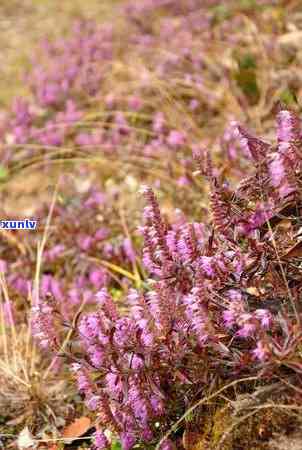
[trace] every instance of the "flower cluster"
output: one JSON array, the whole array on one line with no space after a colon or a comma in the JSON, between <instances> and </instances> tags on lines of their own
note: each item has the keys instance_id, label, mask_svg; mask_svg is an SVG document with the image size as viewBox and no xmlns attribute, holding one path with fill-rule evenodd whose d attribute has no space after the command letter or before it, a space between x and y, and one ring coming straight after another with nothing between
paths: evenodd
<instances>
[{"instance_id":1,"label":"flower cluster","mask_svg":"<svg viewBox=\"0 0 302 450\"><path fill-rule=\"evenodd\" d=\"M100 189L95 180L88 180L85 173L83 179L68 177L62 181L62 192L53 209L49 233L42 256L42 262L39 280L39 297L42 302L52 299L52 309L63 316L62 322L71 321L75 314L82 304L89 305L95 303L95 294L101 289L107 286L111 291L126 290L131 282L131 275L137 262L137 253L134 247L135 233L135 213L129 207L125 220L131 215L131 222L127 226L128 234L126 235L115 207L120 195L116 188L112 193ZM29 298L34 288L33 281L35 277L37 262L36 248L45 230L49 209L49 201L34 212L38 222L37 232L24 234L21 246L16 245L15 241L7 241L2 237L0 244L1 270L5 277L9 295L14 300L11 305L12 310L18 310L24 302L24 298ZM35 311L35 317L39 317L45 313L46 320L50 319L47 312L47 307ZM43 331L44 325L38 318L39 325L34 334L39 334L39 341L43 338L38 328ZM16 315L16 321L24 321L24 312ZM80 193L80 182L84 183ZM122 271L117 270L121 267Z\"/></svg>"},{"instance_id":2,"label":"flower cluster","mask_svg":"<svg viewBox=\"0 0 302 450\"><path fill-rule=\"evenodd\" d=\"M109 430L119 435L124 449L131 449L137 443L154 443L169 426L176 412L186 409L186 399L210 383L213 367L221 377L231 379L247 373L256 374L263 377L289 369L299 373L302 367L296 356L301 340L300 316L297 303L300 297L300 288L292 282L299 279L299 266L295 263L296 233L299 227L299 216L296 212L301 199L300 168L302 140L300 136L300 120L293 112L282 110L277 115L278 143L275 148L253 137L241 127L242 145L249 149L255 165L254 174L243 180L235 190L223 189L221 180L213 175L214 169L208 173L212 192L212 224L183 222L170 225L163 217L153 191L146 186L142 190L147 202L144 212L144 223L140 230L144 237L143 262L151 277L144 290L130 290L125 302L127 306L126 311L121 311L106 289L100 290L96 296L97 306L94 311L83 315L77 328L78 338L86 357L73 366L80 390L85 396L87 406L96 413L103 432ZM286 143L291 163L284 166L284 176L277 190L272 189L275 183L274 162L284 150ZM109 441L99 432L95 439L100 448L109 448ZM285 194L284 187L290 180L291 190ZM290 226L282 227L282 221L291 219ZM167 448L173 446L172 442L166 441Z\"/></svg>"}]
</instances>

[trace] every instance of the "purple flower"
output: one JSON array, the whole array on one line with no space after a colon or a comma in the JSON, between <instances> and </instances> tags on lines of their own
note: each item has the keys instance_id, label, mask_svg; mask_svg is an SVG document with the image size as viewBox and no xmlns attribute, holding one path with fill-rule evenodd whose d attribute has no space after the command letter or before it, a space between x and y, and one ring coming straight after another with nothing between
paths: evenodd
<instances>
[{"instance_id":1,"label":"purple flower","mask_svg":"<svg viewBox=\"0 0 302 450\"><path fill-rule=\"evenodd\" d=\"M62 302L64 298L64 296L61 287L61 283L53 277L51 277L50 280L50 286L51 292L56 300L60 302Z\"/></svg>"},{"instance_id":2,"label":"purple flower","mask_svg":"<svg viewBox=\"0 0 302 450\"><path fill-rule=\"evenodd\" d=\"M105 98L105 103L108 108L113 109L115 105L115 101L116 101L114 94L108 94Z\"/></svg>"},{"instance_id":3,"label":"purple flower","mask_svg":"<svg viewBox=\"0 0 302 450\"><path fill-rule=\"evenodd\" d=\"M152 440L154 436L154 434L151 429L148 426L146 427L142 430L142 434L141 434L143 441L147 442Z\"/></svg>"},{"instance_id":4,"label":"purple flower","mask_svg":"<svg viewBox=\"0 0 302 450\"><path fill-rule=\"evenodd\" d=\"M215 270L213 267L213 261L212 257L203 256L198 259L198 265L203 272L204 272L206 276L210 277L214 277L215 275Z\"/></svg>"},{"instance_id":5,"label":"purple flower","mask_svg":"<svg viewBox=\"0 0 302 450\"><path fill-rule=\"evenodd\" d=\"M223 320L227 328L232 328L233 326L236 322L236 316L235 311L231 310L225 310L223 313Z\"/></svg>"},{"instance_id":6,"label":"purple flower","mask_svg":"<svg viewBox=\"0 0 302 450\"><path fill-rule=\"evenodd\" d=\"M14 114L14 123L15 125L19 125L24 127L28 127L32 122L33 117L30 111L30 106L28 102L22 98L18 97L14 99L12 106L12 111Z\"/></svg>"},{"instance_id":7,"label":"purple flower","mask_svg":"<svg viewBox=\"0 0 302 450\"><path fill-rule=\"evenodd\" d=\"M272 204L265 203L261 203L257 204L253 213L247 218L245 222L241 224L241 231L245 234L249 235L254 231L258 229L268 221L273 215L274 210Z\"/></svg>"},{"instance_id":8,"label":"purple flower","mask_svg":"<svg viewBox=\"0 0 302 450\"><path fill-rule=\"evenodd\" d=\"M32 331L33 335L37 340L43 349L51 350L55 350L57 346L58 340L54 318L54 308L46 302L39 300L37 304L32 308L32 314L31 318L32 326Z\"/></svg>"},{"instance_id":9,"label":"purple flower","mask_svg":"<svg viewBox=\"0 0 302 450\"><path fill-rule=\"evenodd\" d=\"M185 186L186 186L190 185L190 181L188 177L184 176L182 176L177 179L177 184L182 187Z\"/></svg>"},{"instance_id":10,"label":"purple flower","mask_svg":"<svg viewBox=\"0 0 302 450\"><path fill-rule=\"evenodd\" d=\"M38 96L42 106L49 106L57 103L60 99L61 94L61 90L59 85L54 83L49 83L47 84L46 84L41 88L39 93Z\"/></svg>"},{"instance_id":11,"label":"purple flower","mask_svg":"<svg viewBox=\"0 0 302 450\"><path fill-rule=\"evenodd\" d=\"M109 230L108 229L103 227L104 228L99 228L96 232L94 236L94 239L98 241L101 241L107 238L108 238L109 234Z\"/></svg>"},{"instance_id":12,"label":"purple flower","mask_svg":"<svg viewBox=\"0 0 302 450\"><path fill-rule=\"evenodd\" d=\"M238 302L242 300L242 294L239 290L233 289L231 289L228 291L228 295L230 299L234 301L238 301Z\"/></svg>"},{"instance_id":13,"label":"purple flower","mask_svg":"<svg viewBox=\"0 0 302 450\"><path fill-rule=\"evenodd\" d=\"M301 125L299 118L292 112L285 110L281 110L277 116L277 137L280 142L289 142L297 140L300 141Z\"/></svg>"},{"instance_id":14,"label":"purple flower","mask_svg":"<svg viewBox=\"0 0 302 450\"><path fill-rule=\"evenodd\" d=\"M61 244L57 244L46 252L45 251L44 257L48 259L51 262L55 260L56 258L60 257L65 250L65 245Z\"/></svg>"},{"instance_id":15,"label":"purple flower","mask_svg":"<svg viewBox=\"0 0 302 450\"><path fill-rule=\"evenodd\" d=\"M71 303L75 305L79 304L80 302L80 292L75 288L68 290L68 298Z\"/></svg>"},{"instance_id":16,"label":"purple flower","mask_svg":"<svg viewBox=\"0 0 302 450\"><path fill-rule=\"evenodd\" d=\"M204 298L202 298L202 293L197 291L185 297L184 302L186 305L186 313L191 325L194 332L197 338L199 345L203 346L208 340L210 336L211 330L211 326L207 310L204 304L203 305Z\"/></svg>"},{"instance_id":17,"label":"purple flower","mask_svg":"<svg viewBox=\"0 0 302 450\"><path fill-rule=\"evenodd\" d=\"M6 274L4 273L6 273L8 269L7 262L4 260L0 259L0 273Z\"/></svg>"},{"instance_id":18,"label":"purple flower","mask_svg":"<svg viewBox=\"0 0 302 450\"><path fill-rule=\"evenodd\" d=\"M82 318L80 323L79 326L79 330L82 336L88 340L90 341L97 337L100 330L100 319L98 315L94 313L90 313L92 314L87 315Z\"/></svg>"},{"instance_id":19,"label":"purple flower","mask_svg":"<svg viewBox=\"0 0 302 450\"><path fill-rule=\"evenodd\" d=\"M200 104L199 100L195 99L192 99L189 104L189 107L191 111L195 111L200 105Z\"/></svg>"},{"instance_id":20,"label":"purple flower","mask_svg":"<svg viewBox=\"0 0 302 450\"><path fill-rule=\"evenodd\" d=\"M125 135L125 134L129 134L129 126L125 116L122 112L117 112L115 115L115 122L117 126L117 131L118 129L119 133Z\"/></svg>"},{"instance_id":21,"label":"purple flower","mask_svg":"<svg viewBox=\"0 0 302 450\"><path fill-rule=\"evenodd\" d=\"M93 436L94 440L94 445L96 449L97 450L105 450L110 448L110 444L107 438L103 432L101 431L96 431Z\"/></svg>"},{"instance_id":22,"label":"purple flower","mask_svg":"<svg viewBox=\"0 0 302 450\"><path fill-rule=\"evenodd\" d=\"M171 440L167 439L161 444L160 449L161 450L175 450L176 447L175 446Z\"/></svg>"},{"instance_id":23,"label":"purple flower","mask_svg":"<svg viewBox=\"0 0 302 450\"><path fill-rule=\"evenodd\" d=\"M269 329L272 323L272 317L270 311L269 311L265 309L257 309L255 312L255 316L259 319L263 328L268 329Z\"/></svg>"},{"instance_id":24,"label":"purple flower","mask_svg":"<svg viewBox=\"0 0 302 450\"><path fill-rule=\"evenodd\" d=\"M75 141L75 143L80 146L83 147L87 146L89 147L93 145L93 141L92 136L90 133L81 132L76 136Z\"/></svg>"},{"instance_id":25,"label":"purple flower","mask_svg":"<svg viewBox=\"0 0 302 450\"><path fill-rule=\"evenodd\" d=\"M150 398L150 402L155 415L156 416L160 416L164 414L164 404L162 399L155 395L152 395Z\"/></svg>"},{"instance_id":26,"label":"purple flower","mask_svg":"<svg viewBox=\"0 0 302 450\"><path fill-rule=\"evenodd\" d=\"M105 361L105 352L102 346L96 344L94 345L90 345L87 350L90 358L90 360L95 367L99 369L104 365Z\"/></svg>"},{"instance_id":27,"label":"purple flower","mask_svg":"<svg viewBox=\"0 0 302 450\"><path fill-rule=\"evenodd\" d=\"M163 296L161 292L153 291L149 291L146 296L151 313L154 319L156 325L161 332L164 332L168 330L170 321L173 319L170 314L169 307L168 299Z\"/></svg>"},{"instance_id":28,"label":"purple flower","mask_svg":"<svg viewBox=\"0 0 302 450\"><path fill-rule=\"evenodd\" d=\"M135 418L145 427L147 426L149 418L148 403L145 397L145 393L139 388L135 380L130 383L129 396L128 400L130 404L134 414Z\"/></svg>"},{"instance_id":29,"label":"purple flower","mask_svg":"<svg viewBox=\"0 0 302 450\"><path fill-rule=\"evenodd\" d=\"M269 166L270 173L273 186L278 187L279 187L283 180L285 176L285 170L282 155L275 153L274 157Z\"/></svg>"},{"instance_id":30,"label":"purple flower","mask_svg":"<svg viewBox=\"0 0 302 450\"><path fill-rule=\"evenodd\" d=\"M120 438L123 450L130 450L134 447L136 440L134 436L131 432L123 432L122 434L121 432Z\"/></svg>"},{"instance_id":31,"label":"purple flower","mask_svg":"<svg viewBox=\"0 0 302 450\"><path fill-rule=\"evenodd\" d=\"M237 333L238 336L246 338L249 337L253 336L257 328L257 326L255 322L254 324L253 318L253 314L247 313L243 313L245 314L241 314L238 318L237 322L240 327L239 331Z\"/></svg>"},{"instance_id":32,"label":"purple flower","mask_svg":"<svg viewBox=\"0 0 302 450\"><path fill-rule=\"evenodd\" d=\"M16 276L9 277L9 282L17 292L18 291L21 295L28 296L28 294L31 290L31 281L28 280L18 275Z\"/></svg>"},{"instance_id":33,"label":"purple flower","mask_svg":"<svg viewBox=\"0 0 302 450\"><path fill-rule=\"evenodd\" d=\"M16 126L12 129L12 133L14 138L14 143L17 144L22 144L20 145L27 143L28 139L30 135L30 131L27 127L21 126Z\"/></svg>"},{"instance_id":34,"label":"purple flower","mask_svg":"<svg viewBox=\"0 0 302 450\"><path fill-rule=\"evenodd\" d=\"M125 238L123 242L123 249L126 255L130 262L134 263L136 259L136 255L133 247L131 239L127 238Z\"/></svg>"},{"instance_id":35,"label":"purple flower","mask_svg":"<svg viewBox=\"0 0 302 450\"><path fill-rule=\"evenodd\" d=\"M224 323L227 328L231 328L241 320L245 318L246 320L251 318L253 316L248 316L245 312L245 304L241 292L232 288L228 293L228 295L231 300L229 304L227 309L223 313L223 317Z\"/></svg>"},{"instance_id":36,"label":"purple flower","mask_svg":"<svg viewBox=\"0 0 302 450\"><path fill-rule=\"evenodd\" d=\"M164 116L162 112L158 112L154 115L153 122L153 131L156 133L161 134L164 130L165 124L165 120Z\"/></svg>"},{"instance_id":37,"label":"purple flower","mask_svg":"<svg viewBox=\"0 0 302 450\"><path fill-rule=\"evenodd\" d=\"M62 121L63 123L64 124L73 124L73 123L78 121L82 118L83 114L82 112L78 110L76 105L73 99L68 99L66 103L66 107L65 111L56 115L56 122L60 124Z\"/></svg>"},{"instance_id":38,"label":"purple flower","mask_svg":"<svg viewBox=\"0 0 302 450\"><path fill-rule=\"evenodd\" d=\"M270 146L263 141L255 137L250 135L244 128L239 125L237 127L239 140L245 154L249 154L253 160L257 162L265 158Z\"/></svg>"},{"instance_id":39,"label":"purple flower","mask_svg":"<svg viewBox=\"0 0 302 450\"><path fill-rule=\"evenodd\" d=\"M106 285L107 281L108 278L107 273L104 269L92 269L89 273L89 280L95 288L99 289L105 285Z\"/></svg>"},{"instance_id":40,"label":"purple flower","mask_svg":"<svg viewBox=\"0 0 302 450\"><path fill-rule=\"evenodd\" d=\"M92 395L86 399L85 403L88 409L92 411L96 411L98 409L100 402L100 397L96 395Z\"/></svg>"},{"instance_id":41,"label":"purple flower","mask_svg":"<svg viewBox=\"0 0 302 450\"><path fill-rule=\"evenodd\" d=\"M115 324L115 328L116 328L114 336L114 342L115 342L117 346L121 347L121 348L128 345L132 340L135 335L135 325L133 321L129 318L125 317L118 319Z\"/></svg>"},{"instance_id":42,"label":"purple flower","mask_svg":"<svg viewBox=\"0 0 302 450\"><path fill-rule=\"evenodd\" d=\"M16 313L14 305L10 299L6 299L6 300L3 305L3 310L5 323L9 326L12 327L16 325L15 316L16 318Z\"/></svg>"},{"instance_id":43,"label":"purple flower","mask_svg":"<svg viewBox=\"0 0 302 450\"><path fill-rule=\"evenodd\" d=\"M140 110L142 106L142 102L141 98L134 96L133 96L129 98L128 102L129 108L130 108L135 111L139 111Z\"/></svg>"},{"instance_id":44,"label":"purple flower","mask_svg":"<svg viewBox=\"0 0 302 450\"><path fill-rule=\"evenodd\" d=\"M86 251L88 251L92 245L93 241L93 238L90 236L85 235L81 235L77 237L77 243L81 250Z\"/></svg>"},{"instance_id":45,"label":"purple flower","mask_svg":"<svg viewBox=\"0 0 302 450\"><path fill-rule=\"evenodd\" d=\"M178 131L176 130L172 130L168 136L167 138L167 142L171 147L176 148L182 147L186 142L186 134L183 132Z\"/></svg>"},{"instance_id":46,"label":"purple flower","mask_svg":"<svg viewBox=\"0 0 302 450\"><path fill-rule=\"evenodd\" d=\"M40 288L41 296L44 297L48 294L52 293L51 292L51 282L52 276L50 275L44 275L41 277Z\"/></svg>"},{"instance_id":47,"label":"purple flower","mask_svg":"<svg viewBox=\"0 0 302 450\"><path fill-rule=\"evenodd\" d=\"M119 317L119 315L117 307L111 296L110 296L105 288L101 290L96 294L97 305L98 304L101 308L103 312L110 318L110 320L116 321Z\"/></svg>"},{"instance_id":48,"label":"purple flower","mask_svg":"<svg viewBox=\"0 0 302 450\"><path fill-rule=\"evenodd\" d=\"M132 353L129 356L129 366L137 372L138 371L144 367L144 360L139 356Z\"/></svg>"},{"instance_id":49,"label":"purple flower","mask_svg":"<svg viewBox=\"0 0 302 450\"><path fill-rule=\"evenodd\" d=\"M71 370L76 374L77 382L78 387L79 391L83 392L87 395L91 396L92 390L92 385L91 380L88 374L87 370L85 370L79 363L75 363L71 366Z\"/></svg>"},{"instance_id":50,"label":"purple flower","mask_svg":"<svg viewBox=\"0 0 302 450\"><path fill-rule=\"evenodd\" d=\"M106 194L102 192L98 191L92 191L94 192L90 192L90 194L86 201L84 202L84 206L87 207L98 207L105 204L106 200ZM108 230L105 228L101 228L97 231L101 233L101 232L106 236L101 238L103 239L108 236ZM107 231L107 235L106 234Z\"/></svg>"},{"instance_id":51,"label":"purple flower","mask_svg":"<svg viewBox=\"0 0 302 450\"><path fill-rule=\"evenodd\" d=\"M254 358L259 360L262 362L266 361L268 358L270 353L266 345L261 341L260 340L257 344L255 349L253 351L252 349L252 354L254 357Z\"/></svg>"},{"instance_id":52,"label":"purple flower","mask_svg":"<svg viewBox=\"0 0 302 450\"><path fill-rule=\"evenodd\" d=\"M119 377L117 374L110 372L105 376L106 381L106 385L110 393L113 397L117 397L122 393L123 387L121 383L120 382Z\"/></svg>"}]
</instances>

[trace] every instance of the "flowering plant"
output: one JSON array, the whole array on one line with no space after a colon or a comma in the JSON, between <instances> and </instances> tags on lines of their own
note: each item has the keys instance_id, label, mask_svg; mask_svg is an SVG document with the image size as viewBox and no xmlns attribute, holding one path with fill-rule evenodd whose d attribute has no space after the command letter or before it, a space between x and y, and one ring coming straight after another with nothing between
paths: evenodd
<instances>
[{"instance_id":1,"label":"flowering plant","mask_svg":"<svg viewBox=\"0 0 302 450\"><path fill-rule=\"evenodd\" d=\"M83 353L82 357L76 358L69 353L80 391L84 394L87 406L95 411L101 428L119 435L124 449L131 449L135 444L156 442L172 423L213 380L213 370L223 380L253 373L264 379L288 371L301 374L302 367L298 350L302 340L301 318L299 306L301 288L299 282L299 212L301 197L301 142L300 119L292 112L281 109L277 117L278 141L275 147L252 136L238 125L238 135L254 162L255 172L232 190L216 176L209 155L196 154L200 172L208 178L211 186L211 199L212 223L208 225L196 222L169 224L161 214L155 195L150 188L144 187L143 192L147 202L144 212L144 222L140 230L144 238L143 261L150 277L144 290L130 290L125 301L127 308L122 312L105 287L96 294L96 310L82 315L75 330ZM37 330L49 331L47 345L57 348L56 338L52 334L53 326L44 319L51 311L42 305L33 312ZM107 437L98 431L96 445L101 449L109 446ZM173 442L167 439L160 448L174 448Z\"/></svg>"}]
</instances>

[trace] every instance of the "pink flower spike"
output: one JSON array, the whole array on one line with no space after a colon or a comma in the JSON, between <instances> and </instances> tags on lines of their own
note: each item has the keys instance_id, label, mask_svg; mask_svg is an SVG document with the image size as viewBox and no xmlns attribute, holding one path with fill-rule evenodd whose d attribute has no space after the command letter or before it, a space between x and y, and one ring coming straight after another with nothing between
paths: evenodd
<instances>
[{"instance_id":1,"label":"pink flower spike","mask_svg":"<svg viewBox=\"0 0 302 450\"><path fill-rule=\"evenodd\" d=\"M269 351L266 345L261 341L260 340L257 344L256 348L252 351L252 353L255 359L257 359L262 362L266 361L268 359L269 355Z\"/></svg>"},{"instance_id":2,"label":"pink flower spike","mask_svg":"<svg viewBox=\"0 0 302 450\"><path fill-rule=\"evenodd\" d=\"M96 450L105 450L110 448L110 444L107 438L103 432L102 431L98 431L93 434L94 439L94 445Z\"/></svg>"},{"instance_id":3,"label":"pink flower spike","mask_svg":"<svg viewBox=\"0 0 302 450\"><path fill-rule=\"evenodd\" d=\"M283 142L300 141L301 139L300 135L301 133L301 122L297 115L291 111L285 110L281 110L277 116L277 134L279 142Z\"/></svg>"},{"instance_id":4,"label":"pink flower spike","mask_svg":"<svg viewBox=\"0 0 302 450\"><path fill-rule=\"evenodd\" d=\"M172 130L168 136L167 138L167 142L170 146L174 148L178 148L186 144L186 137L185 133L176 130Z\"/></svg>"}]
</instances>

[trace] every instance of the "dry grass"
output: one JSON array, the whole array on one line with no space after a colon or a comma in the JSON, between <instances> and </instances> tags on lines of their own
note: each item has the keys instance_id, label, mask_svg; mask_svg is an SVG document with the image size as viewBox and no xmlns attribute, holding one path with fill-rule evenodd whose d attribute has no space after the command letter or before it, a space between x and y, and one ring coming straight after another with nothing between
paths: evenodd
<instances>
[{"instance_id":1,"label":"dry grass","mask_svg":"<svg viewBox=\"0 0 302 450\"><path fill-rule=\"evenodd\" d=\"M69 386L68 377L59 381L55 376L55 372L48 372L45 378L46 362L33 341L31 335L31 328L29 319L25 324L18 324L17 328L13 321L7 327L7 313L9 301L4 279L1 278L0 328L0 408L2 420L5 419L6 425L15 427L27 425L38 431L41 437L45 431L55 433L58 426L62 426L62 418L66 414L73 391ZM3 433L7 430L4 426Z\"/></svg>"},{"instance_id":2,"label":"dry grass","mask_svg":"<svg viewBox=\"0 0 302 450\"><path fill-rule=\"evenodd\" d=\"M18 437L18 433L21 427L26 434L28 429L35 432L35 436L39 442L58 439L60 435L59 430L65 423L65 419L70 411L70 406L75 393L67 373L58 380L57 372L62 369L61 362L56 356L50 361L46 354L41 353L32 338L32 332L31 319L28 307L28 315L23 323L16 324L13 315L13 309L3 272L0 275L0 410L4 412L2 419L5 419L5 426L1 432L3 436L7 435L7 427L11 426L15 433L9 435L13 441ZM36 276L34 282L33 291L28 293L28 298L23 300L29 305L37 301L36 294L39 290L39 285L44 249L48 236L53 209L57 198L57 187L54 191L45 229L40 243L37 250ZM68 334L63 344L68 342Z\"/></svg>"}]
</instances>

